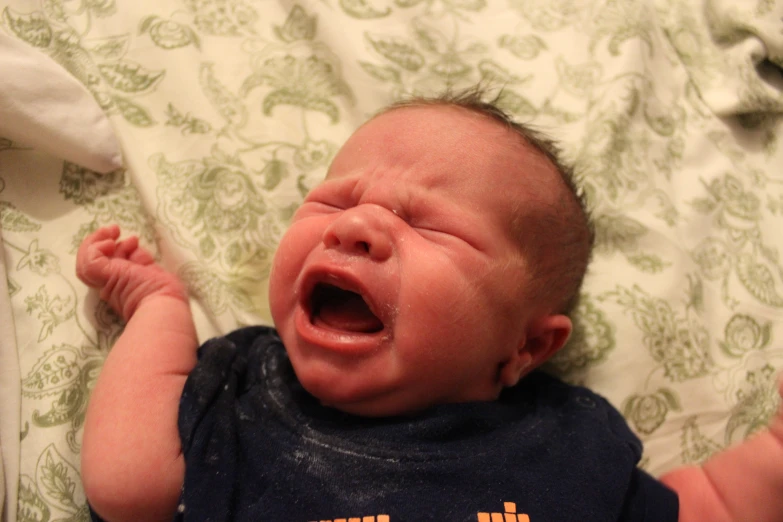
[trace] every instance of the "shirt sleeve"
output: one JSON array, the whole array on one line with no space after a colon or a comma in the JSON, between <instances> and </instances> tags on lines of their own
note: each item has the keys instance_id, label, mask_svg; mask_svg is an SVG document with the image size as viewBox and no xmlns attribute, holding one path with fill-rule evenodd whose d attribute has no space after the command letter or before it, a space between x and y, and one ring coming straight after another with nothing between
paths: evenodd
<instances>
[{"instance_id":1,"label":"shirt sleeve","mask_svg":"<svg viewBox=\"0 0 783 522\"><path fill-rule=\"evenodd\" d=\"M198 363L188 377L180 401L178 423L183 452L187 456L193 453L208 454L213 457L224 456L223 467L230 465L231 459L224 458L235 454L230 444L223 449L220 443L233 440L233 425L230 421L233 401L246 373L248 348L259 334L264 332L259 328L247 328L235 331L226 336L212 339L203 344L198 351ZM105 522L89 505L90 522ZM218 441L217 445L211 443L213 438ZM186 468L186 482L190 478Z\"/></svg>"},{"instance_id":2,"label":"shirt sleeve","mask_svg":"<svg viewBox=\"0 0 783 522\"><path fill-rule=\"evenodd\" d=\"M198 349L198 362L187 378L180 401L178 420L183 452L187 453L194 443L193 437L197 431L210 431L210 427L220 431L221 424L229 419L220 418L233 412L233 403L243 390L248 378L248 360L253 352L254 343L263 335L267 335L270 330L264 327L249 327L234 331L223 337L219 337L208 340Z\"/></svg>"},{"instance_id":3,"label":"shirt sleeve","mask_svg":"<svg viewBox=\"0 0 783 522\"><path fill-rule=\"evenodd\" d=\"M263 327L248 327L208 341L198 349L198 362L188 377L181 396L178 422L183 454L186 462L184 483L175 520L234 520L234 497L241 456L239 431L243 428L236 415L236 404L258 371L258 355L268 343L270 329Z\"/></svg>"},{"instance_id":4,"label":"shirt sleeve","mask_svg":"<svg viewBox=\"0 0 783 522\"><path fill-rule=\"evenodd\" d=\"M679 510L679 500L676 493L644 471L637 468L632 475L631 480L619 522L677 522Z\"/></svg>"}]
</instances>

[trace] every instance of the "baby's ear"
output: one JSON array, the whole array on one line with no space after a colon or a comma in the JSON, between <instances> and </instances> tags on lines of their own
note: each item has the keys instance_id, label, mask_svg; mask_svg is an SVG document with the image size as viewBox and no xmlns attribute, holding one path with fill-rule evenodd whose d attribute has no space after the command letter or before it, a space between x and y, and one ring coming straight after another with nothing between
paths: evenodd
<instances>
[{"instance_id":1,"label":"baby's ear","mask_svg":"<svg viewBox=\"0 0 783 522\"><path fill-rule=\"evenodd\" d=\"M534 320L529 323L524 341L519 347L516 354L502 366L500 373L500 381L504 387L514 386L520 378L542 364L562 348L570 336L572 329L572 322L566 315L548 315Z\"/></svg>"}]
</instances>

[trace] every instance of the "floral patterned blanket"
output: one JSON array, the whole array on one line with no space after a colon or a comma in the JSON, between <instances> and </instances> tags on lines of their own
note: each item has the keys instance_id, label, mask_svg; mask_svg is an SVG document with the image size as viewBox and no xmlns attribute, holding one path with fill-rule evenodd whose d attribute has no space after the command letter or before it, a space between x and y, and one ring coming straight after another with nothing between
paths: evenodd
<instances>
[{"instance_id":1,"label":"floral patterned blanket","mask_svg":"<svg viewBox=\"0 0 783 522\"><path fill-rule=\"evenodd\" d=\"M346 137L375 110L407 92L429 93L482 82L505 87L499 103L523 122L532 122L561 142L568 160L574 163L591 202L597 228L597 250L577 316L578 327L567 348L552 360L551 370L604 394L620 409L646 444L643 466L655 475L682 463L697 462L763 426L776 407L775 377L783 368L783 150L781 122L783 107L783 2L771 0L311 0L254 2L247 0L0 0L0 30L51 57L86 87L110 119L122 146L125 168L104 175L0 137L0 221L4 274L0 288L0 444L4 474L4 522L88 520L79 472L79 454L86 401L108 350L123 326L74 276L74 252L83 237L100 225L115 222L141 239L188 282L202 339L248 324L269 323L265 288L272 252L291 215Z\"/></svg>"}]
</instances>

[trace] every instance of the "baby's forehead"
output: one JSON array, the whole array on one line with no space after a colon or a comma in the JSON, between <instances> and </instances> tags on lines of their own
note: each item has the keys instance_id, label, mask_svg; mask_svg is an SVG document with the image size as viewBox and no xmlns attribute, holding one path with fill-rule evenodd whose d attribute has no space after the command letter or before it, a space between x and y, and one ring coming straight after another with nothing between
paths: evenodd
<instances>
[{"instance_id":1,"label":"baby's forehead","mask_svg":"<svg viewBox=\"0 0 783 522\"><path fill-rule=\"evenodd\" d=\"M498 153L498 149L502 149L502 154L530 159L538 159L542 163L555 167L548 155L537 143L537 133L509 120L502 120L490 113L475 109L447 103L431 103L433 104L393 107L381 112L361 126L354 134L371 125L385 129L387 133L407 136L414 140L419 138L417 131L423 131L424 137L430 137L430 131L439 131L436 136L451 136L456 139L465 138L464 146L479 154L493 155ZM420 143L427 143L426 139Z\"/></svg>"},{"instance_id":2,"label":"baby's forehead","mask_svg":"<svg viewBox=\"0 0 783 522\"><path fill-rule=\"evenodd\" d=\"M384 168L403 168L407 166L433 174L442 171L444 181L461 182L465 181L523 189L527 187L544 195L558 192L558 184L553 182L558 176L557 168L546 154L510 125L498 120L487 114L459 106L443 104L428 104L392 108L373 117L354 133L339 152L327 175L343 172L343 167L363 161Z\"/></svg>"},{"instance_id":3,"label":"baby's forehead","mask_svg":"<svg viewBox=\"0 0 783 522\"><path fill-rule=\"evenodd\" d=\"M506 125L481 112L457 105L444 103L428 103L397 106L393 106L383 110L363 124L356 132L367 126L381 126L390 129L399 129L407 132L411 130L411 126L415 125L419 128L423 127L429 130L452 130L455 134L462 130L474 131L477 139L487 135L491 135L496 138L501 137L509 130Z\"/></svg>"}]
</instances>

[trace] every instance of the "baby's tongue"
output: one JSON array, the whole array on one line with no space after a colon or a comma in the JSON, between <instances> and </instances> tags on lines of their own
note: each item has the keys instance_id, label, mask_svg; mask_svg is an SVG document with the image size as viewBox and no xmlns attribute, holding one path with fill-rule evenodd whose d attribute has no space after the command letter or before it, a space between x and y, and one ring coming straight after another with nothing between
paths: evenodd
<instances>
[{"instance_id":1,"label":"baby's tongue","mask_svg":"<svg viewBox=\"0 0 783 522\"><path fill-rule=\"evenodd\" d=\"M371 311L360 295L349 291L333 290L325 301L320 307L316 316L316 321L333 329L356 332L369 333L379 331L383 328L383 324Z\"/></svg>"}]
</instances>

